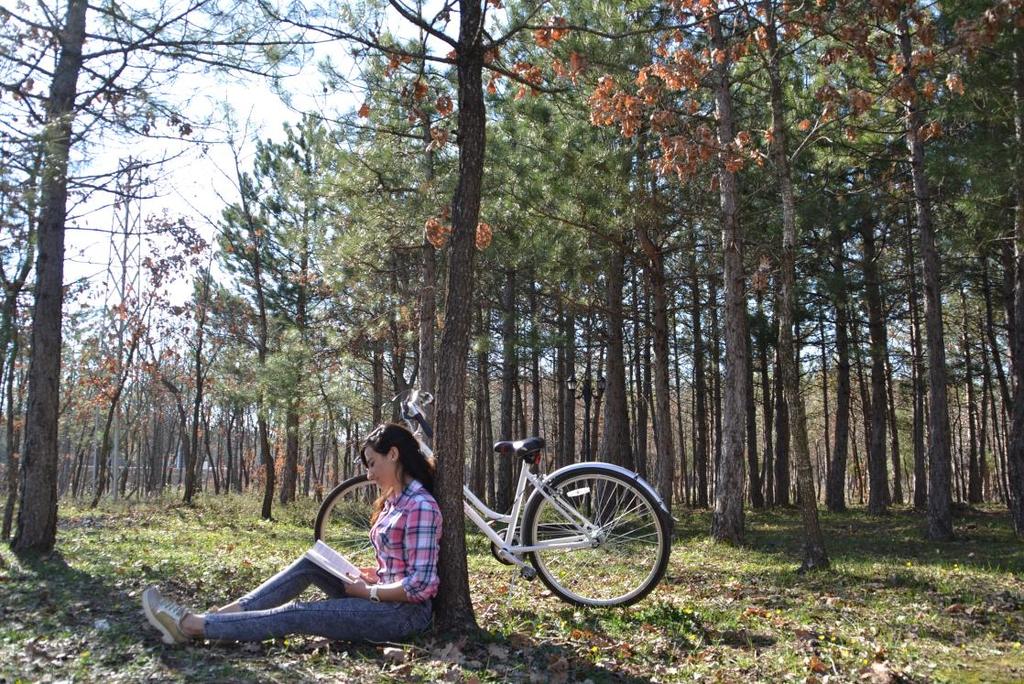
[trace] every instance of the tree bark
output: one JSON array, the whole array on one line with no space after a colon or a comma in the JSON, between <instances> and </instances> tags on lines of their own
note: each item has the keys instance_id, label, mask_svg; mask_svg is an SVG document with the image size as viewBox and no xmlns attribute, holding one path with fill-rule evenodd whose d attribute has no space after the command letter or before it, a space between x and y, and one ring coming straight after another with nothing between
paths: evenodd
<instances>
[{"instance_id":1,"label":"tree bark","mask_svg":"<svg viewBox=\"0 0 1024 684\"><path fill-rule=\"evenodd\" d=\"M15 363L19 350L19 336L15 328L11 337L9 360L7 364L5 398L5 437L7 473L6 472L7 495L5 503L0 538L5 541L9 539L12 525L14 509L18 491L18 466L19 460L18 447L19 435L16 429L14 391ZM16 315L12 315L10 319L12 323L16 321Z\"/></svg>"},{"instance_id":2,"label":"tree bark","mask_svg":"<svg viewBox=\"0 0 1024 684\"><path fill-rule=\"evenodd\" d=\"M696 441L694 449L694 467L696 472L695 483L696 490L695 505L700 508L707 508L709 504L708 493L708 467L709 445L708 433L706 369L702 328L702 304L701 291L698 273L696 228L692 228L693 244L690 263L691 320L693 351L694 401L695 405Z\"/></svg>"},{"instance_id":3,"label":"tree bark","mask_svg":"<svg viewBox=\"0 0 1024 684\"><path fill-rule=\"evenodd\" d=\"M675 384L676 418L676 425L680 459L680 472L681 500L689 507L692 503L690 477L685 438L685 425L683 415L683 376L681 370L682 347L679 336L679 319L677 313L672 326L673 331Z\"/></svg>"},{"instance_id":4,"label":"tree bark","mask_svg":"<svg viewBox=\"0 0 1024 684\"><path fill-rule=\"evenodd\" d=\"M35 296L32 327L25 442L20 475L20 497L15 536L11 545L16 552L48 552L56 542L57 505L58 426L62 338L63 268L69 156L78 77L82 67L87 7L87 0L70 0L64 29L57 37L60 43L60 52L46 105L47 120L43 135L44 162L41 186L41 213L38 225Z\"/></svg>"},{"instance_id":5,"label":"tree bark","mask_svg":"<svg viewBox=\"0 0 1024 684\"><path fill-rule=\"evenodd\" d=\"M515 280L515 272L510 269L505 272L505 279L502 296L503 317L502 330L502 379L500 405L501 418L500 439L505 440L515 439L513 427L513 396L514 384L517 372L516 339ZM506 454L498 454L497 493L497 511L508 512L512 507L513 469L513 460Z\"/></svg>"},{"instance_id":6,"label":"tree bark","mask_svg":"<svg viewBox=\"0 0 1024 684\"><path fill-rule=\"evenodd\" d=\"M715 540L737 544L742 542L744 534L744 479L745 385L747 376L746 329L746 302L744 290L743 237L739 220L739 188L736 174L727 167L726 148L734 141L733 106L730 88L730 61L727 57L713 66L718 132L718 170L725 295L725 315L726 377L723 404L722 454L716 485L716 498L711 533ZM712 46L723 54L729 54L718 14L709 19Z\"/></svg>"},{"instance_id":7,"label":"tree bark","mask_svg":"<svg viewBox=\"0 0 1024 684\"><path fill-rule=\"evenodd\" d=\"M888 482L886 445L887 431L887 401L885 377L885 362L887 355L887 340L881 296L874 229L873 223L869 220L862 220L860 229L863 245L862 266L865 282L865 294L868 311L869 347L871 360L870 437L867 459L869 478L868 512L873 515L880 515L887 512L890 501Z\"/></svg>"},{"instance_id":8,"label":"tree bark","mask_svg":"<svg viewBox=\"0 0 1024 684\"><path fill-rule=\"evenodd\" d=\"M773 391L769 373L768 350L768 342L769 334L760 335L759 343L760 375L762 398L764 454L762 465L762 480L764 484L765 500L765 505L770 507L775 505L774 478L774 414ZM763 296L759 294L758 299L758 308L759 316L765 318L763 310Z\"/></svg>"},{"instance_id":9,"label":"tree bark","mask_svg":"<svg viewBox=\"0 0 1024 684\"><path fill-rule=\"evenodd\" d=\"M600 460L632 469L633 465L627 404L623 334L624 329L623 310L624 266L625 257L623 244L614 244L608 256L608 270L606 274L607 339L606 388L604 410L604 431L601 436L598 452Z\"/></svg>"},{"instance_id":10,"label":"tree bark","mask_svg":"<svg viewBox=\"0 0 1024 684\"><path fill-rule=\"evenodd\" d=\"M748 474L748 492L751 505L754 509L763 509L765 504L760 478L760 472L758 463L757 432L757 418L753 364L753 347L752 336L748 335L747 340L747 354L750 361L747 368L746 397L747 460Z\"/></svg>"},{"instance_id":11,"label":"tree bark","mask_svg":"<svg viewBox=\"0 0 1024 684\"><path fill-rule=\"evenodd\" d=\"M795 196L792 185L786 139L785 116L780 68L781 56L778 49L773 0L765 0L765 8L768 19L767 37L770 51L769 69L773 135L772 156L782 201L783 233L780 273L779 350L794 453L797 469L797 480L803 531L803 548L802 571L829 568L829 562L819 524L807 432L807 424L803 399L800 392L800 375L799 352L794 340L796 297L796 254L798 235Z\"/></svg>"},{"instance_id":12,"label":"tree bark","mask_svg":"<svg viewBox=\"0 0 1024 684\"><path fill-rule=\"evenodd\" d=\"M631 268L632 315L633 362L631 375L633 382L627 388L627 398L632 398L633 418L631 433L634 439L632 450L635 469L642 478L650 479L647 473L648 449L648 403L647 399L649 392L649 349L644 331L646 327L644 304L647 299L647 293L641 289L636 277L637 269ZM648 362L645 368L645 355Z\"/></svg>"},{"instance_id":13,"label":"tree bark","mask_svg":"<svg viewBox=\"0 0 1024 684\"><path fill-rule=\"evenodd\" d=\"M436 386L436 368L435 337L437 317L437 267L435 249L424 236L421 248L421 285L419 289L419 319L418 324L419 364L419 390L433 394ZM434 169L435 155L430 133L431 129L429 114L423 113L423 138L425 146L424 167L424 179L428 184L433 182L435 173ZM429 405L423 408L427 418L432 421L433 406Z\"/></svg>"},{"instance_id":14,"label":"tree bark","mask_svg":"<svg viewBox=\"0 0 1024 684\"><path fill-rule=\"evenodd\" d=\"M462 491L464 478L464 400L474 287L475 236L479 218L484 159L486 118L482 79L483 59L483 5L476 0L459 0L460 23L456 65L458 88L459 174L452 205L452 234L449 249L445 318L439 358L435 442L438 459L437 498L444 521L440 549L439 572L441 584L435 603L435 626L442 631L472 629L476 624L469 592Z\"/></svg>"},{"instance_id":15,"label":"tree bark","mask_svg":"<svg viewBox=\"0 0 1024 684\"><path fill-rule=\"evenodd\" d=\"M791 443L789 410L785 392L780 350L776 348L774 383L775 405L775 454L773 466L775 491L774 496L774 506L790 506L790 449Z\"/></svg>"},{"instance_id":16,"label":"tree bark","mask_svg":"<svg viewBox=\"0 0 1024 684\"><path fill-rule=\"evenodd\" d=\"M298 405L297 399L293 397L288 400L285 418L285 456L281 476L281 487L279 493L279 503L287 504L295 500L297 488L299 453L300 449L299 440L299 432L300 426Z\"/></svg>"},{"instance_id":17,"label":"tree bark","mask_svg":"<svg viewBox=\"0 0 1024 684\"><path fill-rule=\"evenodd\" d=\"M711 273L708 278L708 299L710 306L709 336L708 345L710 349L710 388L712 407L711 412L712 446L713 452L710 465L711 471L709 479L711 488L710 496L714 499L717 489L719 471L722 453L722 404L721 337L718 301L719 284L717 274Z\"/></svg>"},{"instance_id":18,"label":"tree bark","mask_svg":"<svg viewBox=\"0 0 1024 684\"><path fill-rule=\"evenodd\" d=\"M978 457L978 422L976 406L976 397L969 327L968 309L965 288L961 282L960 290L962 314L962 341L965 365L965 380L967 387L968 433L968 474L967 499L968 503L975 504L982 503L982 482L980 465Z\"/></svg>"},{"instance_id":19,"label":"tree bark","mask_svg":"<svg viewBox=\"0 0 1024 684\"><path fill-rule=\"evenodd\" d=\"M925 510L927 503L927 479L926 456L924 441L924 427L927 420L924 397L925 393L923 351L921 339L922 335L918 308L919 294L916 274L917 266L913 248L913 240L908 219L906 255L906 266L908 273L908 289L911 324L910 332L912 357L913 445L914 455L914 509L921 511ZM983 279L987 277L983 271Z\"/></svg>"},{"instance_id":20,"label":"tree bark","mask_svg":"<svg viewBox=\"0 0 1024 684\"><path fill-rule=\"evenodd\" d=\"M953 540L951 484L951 461L946 387L947 381L941 295L941 265L933 230L929 183L924 166L924 145L921 135L922 115L919 107L912 58L913 50L906 12L899 17L899 40L904 66L903 78L914 97L905 103L906 117L906 137L921 244L925 292L925 321L928 354L929 422L928 464L929 468L928 501L928 538L935 541ZM1020 410L1022 434L1024 438L1024 408ZM1024 454L1024 439L1020 445ZM1021 522L1024 526L1024 507Z\"/></svg>"},{"instance_id":21,"label":"tree bark","mask_svg":"<svg viewBox=\"0 0 1024 684\"><path fill-rule=\"evenodd\" d=\"M825 306L820 306L818 314L819 339L821 352L821 381L823 413L825 456L823 465L821 469L824 473L827 499L827 484L830 477L832 462L831 426L832 418L829 397L829 357L825 324Z\"/></svg>"},{"instance_id":22,"label":"tree bark","mask_svg":"<svg viewBox=\"0 0 1024 684\"><path fill-rule=\"evenodd\" d=\"M1015 200L1014 231L1015 268L1014 277L1014 310L1012 318L1015 325L1011 332L1011 344L1015 384L1011 431L1006 455L1009 490L1009 506L1017 537L1024 540L1024 162L1020 159L1024 151L1024 47L1021 43L1020 29L1014 28L1016 46L1014 52L1014 105L1015 139L1017 150L1017 161L1014 172Z\"/></svg>"},{"instance_id":23,"label":"tree bark","mask_svg":"<svg viewBox=\"0 0 1024 684\"><path fill-rule=\"evenodd\" d=\"M650 263L645 268L653 297L653 327L655 418L656 424L655 436L657 455L656 479L659 493L670 511L672 506L673 482L675 471L675 454L672 431L668 316L669 302L662 249L654 243L646 229L642 226L637 228L641 245Z\"/></svg>"},{"instance_id":24,"label":"tree bark","mask_svg":"<svg viewBox=\"0 0 1024 684\"><path fill-rule=\"evenodd\" d=\"M563 401L560 408L562 429L561 434L562 443L560 466L567 465L575 461L576 429L576 403L574 393L565 389L563 397ZM575 338L576 334L576 321L574 311L570 308L563 313L563 337L565 341L563 356L564 370L566 378L575 376L576 352ZM588 366L588 372L584 380L585 384L590 382Z\"/></svg>"},{"instance_id":25,"label":"tree bark","mask_svg":"<svg viewBox=\"0 0 1024 684\"><path fill-rule=\"evenodd\" d=\"M496 507L496 489L495 460L502 456L491 451L494 441L493 426L491 413L490 392L489 330L490 312L486 304L480 303L478 324L479 334L484 341L477 350L478 379L477 386L481 428L481 437L485 460L483 472L483 487L477 491L491 507Z\"/></svg>"},{"instance_id":26,"label":"tree bark","mask_svg":"<svg viewBox=\"0 0 1024 684\"><path fill-rule=\"evenodd\" d=\"M888 410L890 433L891 452L893 467L893 484L892 503L901 505L904 503L902 478L903 474L898 426L894 398L894 387L895 381L891 361L887 354L886 365Z\"/></svg>"}]
</instances>

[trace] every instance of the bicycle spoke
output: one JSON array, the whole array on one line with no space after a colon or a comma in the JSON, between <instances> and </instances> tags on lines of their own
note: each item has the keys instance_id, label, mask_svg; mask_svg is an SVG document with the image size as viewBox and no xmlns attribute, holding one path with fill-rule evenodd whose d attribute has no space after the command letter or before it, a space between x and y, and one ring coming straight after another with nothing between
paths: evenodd
<instances>
[{"instance_id":1,"label":"bicycle spoke","mask_svg":"<svg viewBox=\"0 0 1024 684\"><path fill-rule=\"evenodd\" d=\"M370 519L373 503L376 497L376 486L365 480L345 488L336 494L334 499L327 502L328 508L321 521L318 532L322 540L357 565L363 567L371 567L376 565L375 555L369 539Z\"/></svg>"},{"instance_id":2,"label":"bicycle spoke","mask_svg":"<svg viewBox=\"0 0 1024 684\"><path fill-rule=\"evenodd\" d=\"M556 488L558 502L586 519L594 531L590 533L547 500L541 501L532 520L532 543L538 546L558 543L573 533L584 534L594 540L594 546L570 548L542 548L532 552L545 582L565 598L588 605L614 605L631 601L633 597L647 590L660 576L667 551L661 519L650 501L631 483L620 476L588 473L559 482Z\"/></svg>"}]
</instances>

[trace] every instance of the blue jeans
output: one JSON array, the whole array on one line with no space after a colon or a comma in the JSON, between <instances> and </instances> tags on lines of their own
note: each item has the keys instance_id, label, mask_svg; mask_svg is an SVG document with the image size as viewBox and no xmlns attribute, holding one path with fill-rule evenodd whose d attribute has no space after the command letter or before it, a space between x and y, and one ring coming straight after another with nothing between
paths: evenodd
<instances>
[{"instance_id":1,"label":"blue jeans","mask_svg":"<svg viewBox=\"0 0 1024 684\"><path fill-rule=\"evenodd\" d=\"M432 616L431 602L416 603L398 602L374 602L363 598L345 597L345 583L307 559L301 558L237 601L243 612L205 615L204 637L216 640L257 641L293 634L308 634L337 640L382 642L401 640L428 627ZM311 585L319 587L329 598L321 601L288 603Z\"/></svg>"}]
</instances>

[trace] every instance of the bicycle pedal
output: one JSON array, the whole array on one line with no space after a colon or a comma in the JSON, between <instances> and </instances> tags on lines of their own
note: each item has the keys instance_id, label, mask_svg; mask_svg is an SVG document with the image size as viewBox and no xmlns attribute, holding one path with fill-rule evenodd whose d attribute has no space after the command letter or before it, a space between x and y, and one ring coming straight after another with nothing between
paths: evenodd
<instances>
[{"instance_id":1,"label":"bicycle pedal","mask_svg":"<svg viewBox=\"0 0 1024 684\"><path fill-rule=\"evenodd\" d=\"M533 581L537 576L537 572L535 568L529 567L520 567L520 573L523 579L525 579L529 581Z\"/></svg>"}]
</instances>

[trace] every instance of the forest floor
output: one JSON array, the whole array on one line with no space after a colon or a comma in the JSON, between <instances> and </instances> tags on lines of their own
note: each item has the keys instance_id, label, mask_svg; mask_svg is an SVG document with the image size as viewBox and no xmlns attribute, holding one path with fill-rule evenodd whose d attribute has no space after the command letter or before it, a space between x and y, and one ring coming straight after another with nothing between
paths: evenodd
<instances>
[{"instance_id":1,"label":"forest floor","mask_svg":"<svg viewBox=\"0 0 1024 684\"><path fill-rule=\"evenodd\" d=\"M822 517L833 571L799 576L799 517L796 511L748 512L746 545L736 548L708 542L709 513L679 510L673 554L666 578L651 596L628 609L588 610L571 607L492 559L482 536L469 537L472 596L480 630L457 640L426 634L405 645L365 647L303 636L248 645L199 643L183 647L164 646L141 612L140 591L150 583L200 608L221 604L249 590L299 555L310 544L314 503L276 509L274 523L259 522L257 497L204 497L191 507L168 501L105 505L95 510L62 503L57 552L43 559L17 558L4 545L0 551L0 681L338 681L566 682L570 681L863 682L1021 682L1024 675L1024 544L1014 541L1005 511L975 510L958 512L955 543L938 544L922 541L922 516L904 509L879 519L859 511Z\"/></svg>"}]
</instances>

